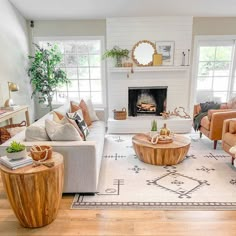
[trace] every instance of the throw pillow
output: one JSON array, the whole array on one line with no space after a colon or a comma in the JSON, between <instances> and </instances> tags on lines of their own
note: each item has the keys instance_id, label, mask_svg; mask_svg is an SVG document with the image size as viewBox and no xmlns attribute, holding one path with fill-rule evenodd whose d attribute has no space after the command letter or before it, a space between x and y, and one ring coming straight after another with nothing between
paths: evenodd
<instances>
[{"instance_id":1,"label":"throw pillow","mask_svg":"<svg viewBox=\"0 0 236 236\"><path fill-rule=\"evenodd\" d=\"M24 126L20 127L7 128L7 130L9 133L11 137L15 136L16 134L26 129L26 127Z\"/></svg>"},{"instance_id":2,"label":"throw pillow","mask_svg":"<svg viewBox=\"0 0 236 236\"><path fill-rule=\"evenodd\" d=\"M233 99L232 97L228 103L228 107L232 109L236 109L236 97L233 97Z\"/></svg>"},{"instance_id":3,"label":"throw pillow","mask_svg":"<svg viewBox=\"0 0 236 236\"><path fill-rule=\"evenodd\" d=\"M85 99L85 102L87 106L90 118L91 118L91 121L96 121L100 119L97 117L97 116L92 103L91 99Z\"/></svg>"},{"instance_id":4,"label":"throw pillow","mask_svg":"<svg viewBox=\"0 0 236 236\"><path fill-rule=\"evenodd\" d=\"M64 124L69 123L73 125L76 129L80 135L82 140L84 140L84 136L82 132L77 124L75 120L70 119L66 116L65 118L61 113L57 112L54 111L53 114L53 121L54 121L60 124Z\"/></svg>"},{"instance_id":5,"label":"throw pillow","mask_svg":"<svg viewBox=\"0 0 236 236\"><path fill-rule=\"evenodd\" d=\"M45 122L45 127L48 135L52 141L80 141L82 140L81 137L74 126L72 124L68 123L64 124L60 124L50 120L46 119Z\"/></svg>"},{"instance_id":6,"label":"throw pillow","mask_svg":"<svg viewBox=\"0 0 236 236\"><path fill-rule=\"evenodd\" d=\"M83 134L84 139L85 141L88 134L89 134L89 130L87 125L85 121L84 122L83 114L81 109L77 110L76 112L72 113L67 113L68 118L76 121L76 122Z\"/></svg>"},{"instance_id":7,"label":"throw pillow","mask_svg":"<svg viewBox=\"0 0 236 236\"><path fill-rule=\"evenodd\" d=\"M40 126L32 125L26 128L25 137L26 141L49 141L50 139L48 135L44 126Z\"/></svg>"},{"instance_id":8,"label":"throw pillow","mask_svg":"<svg viewBox=\"0 0 236 236\"><path fill-rule=\"evenodd\" d=\"M73 113L80 109L82 110L83 116L84 119L87 125L90 126L92 124L92 120L91 120L88 108L84 100L82 99L79 104L73 101L71 101L71 112Z\"/></svg>"},{"instance_id":9,"label":"throw pillow","mask_svg":"<svg viewBox=\"0 0 236 236\"><path fill-rule=\"evenodd\" d=\"M206 112L211 109L219 109L220 108L220 104L212 102L207 102L203 103L200 103L201 108L201 112Z\"/></svg>"}]
</instances>

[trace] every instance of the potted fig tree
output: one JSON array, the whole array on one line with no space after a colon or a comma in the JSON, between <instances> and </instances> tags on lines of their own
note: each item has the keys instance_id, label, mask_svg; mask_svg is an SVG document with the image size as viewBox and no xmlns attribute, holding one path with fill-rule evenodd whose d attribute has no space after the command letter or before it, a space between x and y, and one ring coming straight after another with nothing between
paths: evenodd
<instances>
[{"instance_id":1,"label":"potted fig tree","mask_svg":"<svg viewBox=\"0 0 236 236\"><path fill-rule=\"evenodd\" d=\"M33 92L31 97L37 96L39 103L47 102L49 108L51 112L52 109L52 100L56 90L60 86L70 82L66 74L59 66L62 59L62 55L57 45L52 45L48 44L47 48L44 48L34 43L35 47L35 56L29 56L30 61L30 65L28 69L28 74L31 79L30 81L33 86Z\"/></svg>"}]
</instances>

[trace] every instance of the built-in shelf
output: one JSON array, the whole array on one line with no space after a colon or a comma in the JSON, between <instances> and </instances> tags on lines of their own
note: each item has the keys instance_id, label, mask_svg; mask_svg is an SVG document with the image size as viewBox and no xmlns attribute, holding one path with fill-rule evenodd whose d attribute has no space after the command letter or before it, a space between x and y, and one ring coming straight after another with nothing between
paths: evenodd
<instances>
[{"instance_id":1,"label":"built-in shelf","mask_svg":"<svg viewBox=\"0 0 236 236\"><path fill-rule=\"evenodd\" d=\"M133 67L133 71L136 72L147 72L164 71L169 71L167 72L176 71L188 71L190 68L190 66L150 66L146 67ZM126 73L132 69L129 67L111 67L109 70L110 72L115 73Z\"/></svg>"}]
</instances>

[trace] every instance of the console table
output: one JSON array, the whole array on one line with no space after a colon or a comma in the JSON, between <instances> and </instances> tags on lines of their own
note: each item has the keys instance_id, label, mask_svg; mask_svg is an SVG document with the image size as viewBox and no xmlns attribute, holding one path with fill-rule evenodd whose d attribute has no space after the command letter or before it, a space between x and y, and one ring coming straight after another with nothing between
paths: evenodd
<instances>
[{"instance_id":1,"label":"console table","mask_svg":"<svg viewBox=\"0 0 236 236\"><path fill-rule=\"evenodd\" d=\"M14 109L16 110L8 110L4 113L0 115L0 123L4 121L9 121L11 125L13 122L13 118L19 115L20 112L25 112L26 124L28 126L30 125L29 114L28 110L28 106L24 105L22 105L16 108ZM4 110L3 108L2 110Z\"/></svg>"},{"instance_id":2,"label":"console table","mask_svg":"<svg viewBox=\"0 0 236 236\"><path fill-rule=\"evenodd\" d=\"M190 133L192 128L192 119L190 118L186 118L188 119L173 116L168 119L164 119L160 116L138 116L136 117L129 117L125 120L116 120L113 118L108 118L108 133L143 133L150 131L151 127L151 121L156 119L157 123L158 129L162 128L165 122L167 126L172 132L177 133Z\"/></svg>"}]
</instances>

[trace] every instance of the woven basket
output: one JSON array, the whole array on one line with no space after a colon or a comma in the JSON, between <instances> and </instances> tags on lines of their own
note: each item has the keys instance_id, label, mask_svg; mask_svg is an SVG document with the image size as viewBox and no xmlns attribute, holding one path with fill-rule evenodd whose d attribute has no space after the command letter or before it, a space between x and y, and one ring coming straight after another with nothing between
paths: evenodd
<instances>
[{"instance_id":1,"label":"woven basket","mask_svg":"<svg viewBox=\"0 0 236 236\"><path fill-rule=\"evenodd\" d=\"M21 127L26 126L26 121L22 121L21 123L17 124L12 124L1 127L0 128L0 144L4 143L6 141L11 138L11 136L9 132L6 130L10 128Z\"/></svg>"},{"instance_id":2,"label":"woven basket","mask_svg":"<svg viewBox=\"0 0 236 236\"><path fill-rule=\"evenodd\" d=\"M125 120L127 116L126 108L122 108L122 110L120 111L113 110L114 114L114 119L117 120Z\"/></svg>"}]
</instances>

